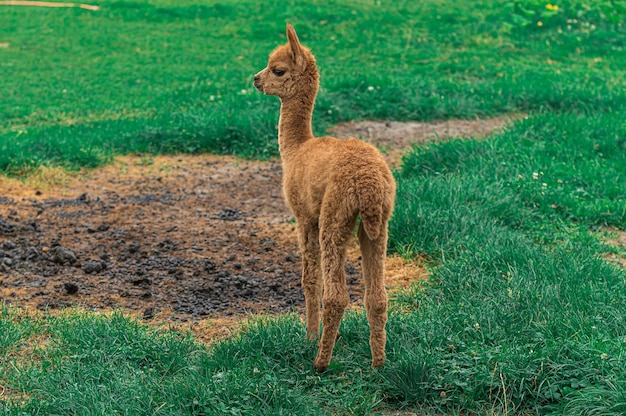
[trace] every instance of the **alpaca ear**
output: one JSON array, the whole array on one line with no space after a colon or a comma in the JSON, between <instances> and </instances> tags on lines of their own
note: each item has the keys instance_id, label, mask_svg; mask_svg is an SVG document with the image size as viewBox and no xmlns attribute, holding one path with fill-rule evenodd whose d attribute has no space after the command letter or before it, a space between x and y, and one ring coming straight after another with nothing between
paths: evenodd
<instances>
[{"instance_id":1,"label":"alpaca ear","mask_svg":"<svg viewBox=\"0 0 626 416\"><path fill-rule=\"evenodd\" d=\"M292 25L287 23L287 36L293 60L298 66L302 66L304 62L304 56L302 50L302 48L296 33Z\"/></svg>"}]
</instances>

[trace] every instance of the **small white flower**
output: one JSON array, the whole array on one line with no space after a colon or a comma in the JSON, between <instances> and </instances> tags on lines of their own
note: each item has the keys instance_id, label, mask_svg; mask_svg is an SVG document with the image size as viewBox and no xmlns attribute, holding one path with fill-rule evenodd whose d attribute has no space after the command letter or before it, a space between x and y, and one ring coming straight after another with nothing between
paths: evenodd
<instances>
[{"instance_id":1,"label":"small white flower","mask_svg":"<svg viewBox=\"0 0 626 416\"><path fill-rule=\"evenodd\" d=\"M209 98L210 101L214 101L215 100L215 96L214 95L210 95Z\"/></svg>"},{"instance_id":2,"label":"small white flower","mask_svg":"<svg viewBox=\"0 0 626 416\"><path fill-rule=\"evenodd\" d=\"M372 86L368 86L367 89L369 91L373 91L375 88Z\"/></svg>"},{"instance_id":3,"label":"small white flower","mask_svg":"<svg viewBox=\"0 0 626 416\"><path fill-rule=\"evenodd\" d=\"M245 89L243 89L239 92L243 95L247 94L247 90Z\"/></svg>"},{"instance_id":4,"label":"small white flower","mask_svg":"<svg viewBox=\"0 0 626 416\"><path fill-rule=\"evenodd\" d=\"M538 172L533 172L532 174L532 178L535 180L537 180L539 176Z\"/></svg>"}]
</instances>

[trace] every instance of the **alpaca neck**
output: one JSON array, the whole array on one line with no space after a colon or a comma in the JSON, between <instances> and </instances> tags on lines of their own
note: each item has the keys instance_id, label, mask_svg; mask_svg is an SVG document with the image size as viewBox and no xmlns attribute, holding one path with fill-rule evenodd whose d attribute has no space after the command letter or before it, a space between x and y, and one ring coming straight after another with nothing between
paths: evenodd
<instances>
[{"instance_id":1,"label":"alpaca neck","mask_svg":"<svg viewBox=\"0 0 626 416\"><path fill-rule=\"evenodd\" d=\"M278 129L278 140L280 153L283 159L287 159L299 148L301 144L308 140L313 139L312 124L312 115L316 94L310 94L308 95L301 95L288 99L282 99L279 124Z\"/></svg>"}]
</instances>

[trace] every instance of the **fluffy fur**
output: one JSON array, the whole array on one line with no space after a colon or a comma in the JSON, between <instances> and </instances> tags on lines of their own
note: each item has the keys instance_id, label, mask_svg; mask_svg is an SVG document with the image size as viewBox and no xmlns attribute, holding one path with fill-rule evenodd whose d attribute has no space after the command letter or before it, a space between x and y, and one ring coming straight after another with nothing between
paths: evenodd
<instances>
[{"instance_id":1,"label":"fluffy fur","mask_svg":"<svg viewBox=\"0 0 626 416\"><path fill-rule=\"evenodd\" d=\"M323 372L329 365L340 322L349 301L344 272L346 245L354 230L359 214L361 219L357 235L360 242L365 289L365 304L370 330L370 343L373 367L382 366L385 360L387 301L384 277L387 236L387 225L393 209L395 193L395 184L392 174L378 150L371 145L355 139L341 140L330 137L314 138L311 125L313 109L319 85L319 75L315 60L309 49L301 45L292 26L287 24L288 43L275 49L270 55L267 67L254 76L254 86L265 94L278 96L281 101L278 140L283 167L283 188L286 199L296 218L303 265L302 282L306 303L306 322L308 338L314 341L319 335L321 301L323 330L314 367Z\"/></svg>"}]
</instances>

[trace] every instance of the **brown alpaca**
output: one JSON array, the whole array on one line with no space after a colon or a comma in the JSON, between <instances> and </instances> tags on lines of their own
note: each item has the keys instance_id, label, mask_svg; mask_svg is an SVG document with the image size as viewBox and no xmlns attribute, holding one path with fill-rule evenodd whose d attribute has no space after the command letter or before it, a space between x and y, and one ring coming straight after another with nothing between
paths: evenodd
<instances>
[{"instance_id":1,"label":"brown alpaca","mask_svg":"<svg viewBox=\"0 0 626 416\"><path fill-rule=\"evenodd\" d=\"M314 138L311 125L314 105L319 85L319 76L314 57L308 49L300 44L292 25L287 25L288 44L279 47L271 53L267 67L254 76L254 86L265 94L278 96L281 101L278 141L283 167L283 188L286 199L296 218L303 265L302 282L306 304L306 325L309 339L315 340L319 335L321 301L323 330L318 353L313 366L323 372L329 365L340 322L349 301L344 272L346 245L356 225L358 214L361 218L358 234L361 249L365 291L365 306L370 329L370 343L373 367L384 365L386 336L385 327L387 319L387 296L384 279L388 221L393 209L395 193L395 181L379 151L371 145L355 139L341 140L330 137Z\"/></svg>"}]
</instances>

